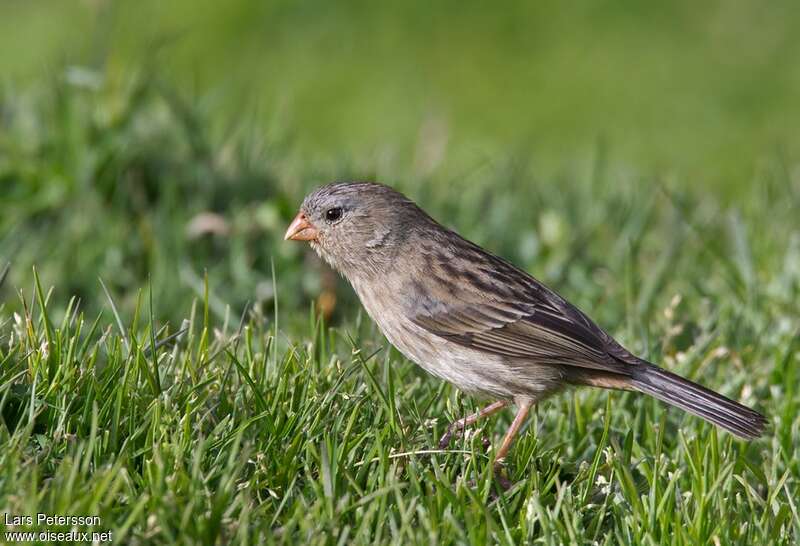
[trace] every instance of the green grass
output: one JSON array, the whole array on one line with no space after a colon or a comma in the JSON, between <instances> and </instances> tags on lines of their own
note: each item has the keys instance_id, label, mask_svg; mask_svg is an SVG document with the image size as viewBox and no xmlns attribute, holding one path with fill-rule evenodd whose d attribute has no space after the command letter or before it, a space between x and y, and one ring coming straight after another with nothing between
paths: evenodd
<instances>
[{"instance_id":1,"label":"green grass","mask_svg":"<svg viewBox=\"0 0 800 546\"><path fill-rule=\"evenodd\" d=\"M59 323L49 314L48 298L35 277L35 290L23 300L24 315L2 316L0 397L3 415L0 494L7 513L97 514L118 543L405 542L517 543L532 540L543 543L794 543L800 523L796 508L798 418L791 332L769 335L763 341L723 354L720 341L733 328L723 323L698 326L697 338L677 367L729 393L752 389L745 399L772 415L770 437L748 445L644 398L599 392L570 393L543 404L514 448L507 467L516 487L498 497L493 487L491 455L482 448L481 433L497 438L510 416L491 419L448 451L430 450L448 421L472 410L476 404L424 375L382 344L367 324L330 330L311 316L304 333L289 350L261 316L251 316L216 329L203 302L191 309L179 335L155 325L148 294L143 294L135 319L120 332L111 321L89 321L71 304ZM739 364L741 350L759 367ZM683 305L675 305L671 312L683 316Z\"/></svg>"},{"instance_id":2,"label":"green grass","mask_svg":"<svg viewBox=\"0 0 800 546\"><path fill-rule=\"evenodd\" d=\"M165 83L137 77L91 85L92 72L64 77L23 95L6 93L0 105L0 279L0 506L8 514L98 515L117 543L309 543L792 544L800 537L798 378L800 275L800 181L794 166L768 156L750 184L720 193L679 178L656 179L611 167L602 145L591 157L545 177L521 154L510 153L479 164L458 163L461 173L403 171L381 156L364 158L365 165L308 163L282 140L264 142L245 124L228 133L213 130L204 105L187 103ZM385 343L344 286L302 246L281 242L283 230L307 188L332 178L378 176L400 187L449 226L518 263L574 301L637 353L761 410L772 423L766 438L747 444L643 396L587 390L567 392L540 405L507 460L514 489L497 496L492 479L492 451L483 450L482 435L496 443L512 415L490 418L445 452L431 450L448 423L480 405L420 371ZM186 229L199 212L219 213L228 229L212 234L193 236ZM313 310L312 301L322 292L338 298L326 324Z\"/></svg>"}]
</instances>

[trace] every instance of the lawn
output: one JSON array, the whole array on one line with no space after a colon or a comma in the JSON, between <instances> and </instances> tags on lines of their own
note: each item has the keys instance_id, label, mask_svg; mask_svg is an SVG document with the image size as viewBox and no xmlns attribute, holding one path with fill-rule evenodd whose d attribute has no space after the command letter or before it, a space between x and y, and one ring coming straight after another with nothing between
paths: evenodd
<instances>
[{"instance_id":1,"label":"lawn","mask_svg":"<svg viewBox=\"0 0 800 546\"><path fill-rule=\"evenodd\" d=\"M795 544L800 536L800 397L797 368L800 349L800 174L795 137L797 67L776 52L796 50L789 5L783 18L770 12L738 46L761 79L744 83L717 48L699 43L705 23L722 20L716 38L726 44L747 18L747 10L696 16L676 7L660 14L668 21L645 50L639 24L653 14L599 9L616 40L604 45L607 63L584 60L577 72L553 70L591 47L592 17L558 19L570 32L560 46L542 46L534 64L555 79L545 86L535 70L518 77L548 99L564 99L552 110L515 89L502 96L494 79L457 94L463 81L482 82L476 65L444 62L460 43L498 81L522 68L514 50L539 43L502 17L466 15L435 39L417 7L397 14L365 9L358 21L348 9L312 24L301 9L275 3L257 33L241 2L222 19L207 5L190 16L213 27L207 71L193 75L189 54L206 52L195 33L166 55L163 65L134 59L137 41L125 34L104 40L45 24L36 6L16 6L14 29L3 16L0 25L13 35L26 29L47 36L35 49L1 61L8 71L0 96L0 415L0 505L7 521L15 516L97 516L93 524L20 525L20 530L106 532L119 544L486 544ZM752 406L770 418L766 437L747 443L642 395L596 390L570 390L539 405L506 461L512 489L499 492L492 474L492 450L513 416L511 411L487 419L444 451L435 447L447 424L483 404L428 376L387 344L344 283L305 247L281 239L305 192L327 180L376 178L405 192L444 224L519 265L575 303L637 354ZM226 82L211 83L232 50L247 52L231 68L231 85L247 83L258 36L275 32L275 48L264 55L287 80L285 88L261 72L252 81L267 106L247 111ZM612 83L637 57L662 59L687 79L662 88L645 67L628 79L653 102L616 95ZM362 27L369 37L383 36L373 54L332 40L341 30ZM127 3L107 14L99 1L86 17L146 26ZM178 2L155 23L169 29L189 8ZM721 70L694 87L708 60L716 58ZM361 73L371 75L352 97L344 84ZM561 92L597 81L596 96ZM478 105L496 97L497 117L489 119ZM297 47L286 37L292 25L308 41ZM397 43L416 35L410 53L398 54ZM659 103L685 105L687 110L649 109ZM423 58L424 79L406 64ZM28 69L47 58L46 75ZM622 117L603 109L631 106ZM75 48L52 53L57 44L70 42ZM247 28L241 44L229 37Z\"/></svg>"}]
</instances>

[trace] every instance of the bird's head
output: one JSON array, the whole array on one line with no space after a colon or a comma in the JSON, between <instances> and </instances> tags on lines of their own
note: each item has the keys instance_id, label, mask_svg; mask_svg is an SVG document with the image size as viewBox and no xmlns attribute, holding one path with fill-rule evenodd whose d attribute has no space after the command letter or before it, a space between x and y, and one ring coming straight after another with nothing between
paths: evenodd
<instances>
[{"instance_id":1,"label":"bird's head","mask_svg":"<svg viewBox=\"0 0 800 546\"><path fill-rule=\"evenodd\" d=\"M308 241L314 250L333 267L350 280L358 276L380 274L392 265L400 247L416 224L415 218L427 217L414 203L400 193L384 185L373 183L334 183L317 189L305 198L297 215L287 229L285 240Z\"/></svg>"}]
</instances>

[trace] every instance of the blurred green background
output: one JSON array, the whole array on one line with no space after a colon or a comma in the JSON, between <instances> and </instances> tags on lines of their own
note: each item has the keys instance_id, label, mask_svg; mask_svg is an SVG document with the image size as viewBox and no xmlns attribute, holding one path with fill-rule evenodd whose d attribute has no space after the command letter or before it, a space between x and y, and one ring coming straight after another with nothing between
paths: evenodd
<instances>
[{"instance_id":1,"label":"blurred green background","mask_svg":"<svg viewBox=\"0 0 800 546\"><path fill-rule=\"evenodd\" d=\"M102 1L6 0L0 4L0 185L0 256L13 264L4 299L9 302L13 288L29 287L31 266L38 263L46 285L56 285L63 296L77 294L91 310L105 306L96 277L102 277L129 312L140 289L152 278L164 318L185 317L187 296L200 294L204 269L208 270L219 316L230 303L237 312L247 301L271 303L273 263L288 306L300 306L333 283L313 260L309 269L298 258L304 251L280 242L283 227L307 189L334 178L375 178L406 190L441 218L551 281L566 282L553 272L562 267L569 252L557 250L576 235L567 231L551 248L541 241L542 211L519 202L556 207L550 217L558 225L569 224L570 214L555 194L582 196L580 185L588 181L627 204L665 197L658 188L697 194L700 203L746 210L759 186L772 179L791 179L800 151L800 4L793 2L593 2L564 4L555 2L408 2ZM521 227L513 235L504 227L511 220Z\"/></svg>"},{"instance_id":2,"label":"blurred green background","mask_svg":"<svg viewBox=\"0 0 800 546\"><path fill-rule=\"evenodd\" d=\"M559 165L606 138L617 154L639 166L675 170L705 180L741 183L751 178L754 160L763 154L799 152L795 136L800 120L800 6L795 2L677 2L659 3L594 1L579 3L510 1L500 6L483 2L338 2L172 1L4 1L0 10L1 68L5 83L35 81L71 62L107 71L110 77L123 77L136 67L154 70L188 97L207 99L216 121L229 125L255 116L265 129L290 138L304 156L325 159L381 153L413 154L421 130L440 131L447 135L449 151L460 161L514 149L534 154L540 161Z\"/></svg>"}]
</instances>

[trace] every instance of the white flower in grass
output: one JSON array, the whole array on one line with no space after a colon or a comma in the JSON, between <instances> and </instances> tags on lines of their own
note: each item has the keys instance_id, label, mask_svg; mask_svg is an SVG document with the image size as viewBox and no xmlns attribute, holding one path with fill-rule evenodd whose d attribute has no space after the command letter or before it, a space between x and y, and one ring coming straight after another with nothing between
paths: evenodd
<instances>
[{"instance_id":1,"label":"white flower in grass","mask_svg":"<svg viewBox=\"0 0 800 546\"><path fill-rule=\"evenodd\" d=\"M684 325L680 324L678 324L673 326L668 329L668 333L669 337L675 337L679 335L683 332L684 328Z\"/></svg>"},{"instance_id":2,"label":"white flower in grass","mask_svg":"<svg viewBox=\"0 0 800 546\"><path fill-rule=\"evenodd\" d=\"M712 351L712 357L714 358L721 359L727 357L730 353L730 349L724 346L719 346L721 347L718 347Z\"/></svg>"},{"instance_id":3,"label":"white flower in grass","mask_svg":"<svg viewBox=\"0 0 800 546\"><path fill-rule=\"evenodd\" d=\"M596 479L595 485L600 488L600 493L606 496L610 494L612 489L611 484L604 475L598 475Z\"/></svg>"},{"instance_id":4,"label":"white flower in grass","mask_svg":"<svg viewBox=\"0 0 800 546\"><path fill-rule=\"evenodd\" d=\"M526 520L530 523L535 522L537 518L536 507L538 496L537 492L533 492L526 502Z\"/></svg>"},{"instance_id":5,"label":"white flower in grass","mask_svg":"<svg viewBox=\"0 0 800 546\"><path fill-rule=\"evenodd\" d=\"M23 340L25 337L25 327L23 319L18 313L14 312L13 316L14 322L14 329L16 332L18 339Z\"/></svg>"},{"instance_id":6,"label":"white flower in grass","mask_svg":"<svg viewBox=\"0 0 800 546\"><path fill-rule=\"evenodd\" d=\"M431 428L435 427L438 422L438 419L434 418L429 418L424 421L423 426L428 429Z\"/></svg>"}]
</instances>

